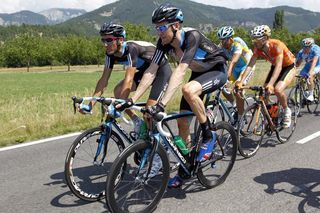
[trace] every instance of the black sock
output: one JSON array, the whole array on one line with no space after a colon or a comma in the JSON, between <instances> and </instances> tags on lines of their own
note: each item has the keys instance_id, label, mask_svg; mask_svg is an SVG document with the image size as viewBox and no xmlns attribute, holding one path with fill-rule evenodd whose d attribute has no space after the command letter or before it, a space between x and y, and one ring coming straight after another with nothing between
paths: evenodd
<instances>
[{"instance_id":1,"label":"black sock","mask_svg":"<svg viewBox=\"0 0 320 213\"><path fill-rule=\"evenodd\" d=\"M200 123L200 124L202 131L203 141L206 141L212 138L212 136L211 131L209 127L208 122L204 122L206 123Z\"/></svg>"}]
</instances>

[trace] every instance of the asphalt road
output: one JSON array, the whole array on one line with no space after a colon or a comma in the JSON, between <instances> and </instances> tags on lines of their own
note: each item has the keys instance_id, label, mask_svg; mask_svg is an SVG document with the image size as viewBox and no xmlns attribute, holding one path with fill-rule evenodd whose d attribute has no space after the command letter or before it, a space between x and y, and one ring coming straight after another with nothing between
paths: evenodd
<instances>
[{"instance_id":1,"label":"asphalt road","mask_svg":"<svg viewBox=\"0 0 320 213\"><path fill-rule=\"evenodd\" d=\"M254 158L244 159L239 155L232 171L225 183L213 189L207 190L201 187L200 183L195 179L186 183L181 189L174 189L168 190L158 207L156 212L239 212L320 212L320 136L304 144L295 143L299 140L320 131L320 116L311 115L306 113L298 121L297 128L290 141L284 144L279 144L274 137L269 138L264 140L263 145ZM106 207L105 200L93 203L88 203L80 200L71 193L64 180L64 162L66 154L74 138L74 137L0 152L0 212L108 212Z\"/></svg>"}]
</instances>

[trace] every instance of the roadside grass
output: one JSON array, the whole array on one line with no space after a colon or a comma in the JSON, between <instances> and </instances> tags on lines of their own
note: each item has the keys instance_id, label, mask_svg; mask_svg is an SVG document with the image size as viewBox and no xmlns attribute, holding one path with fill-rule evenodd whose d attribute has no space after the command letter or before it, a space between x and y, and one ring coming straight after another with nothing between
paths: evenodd
<instances>
[{"instance_id":1,"label":"roadside grass","mask_svg":"<svg viewBox=\"0 0 320 213\"><path fill-rule=\"evenodd\" d=\"M22 143L28 141L82 130L96 126L100 123L101 116L100 111L100 107L95 107L91 116L85 116L73 113L71 97L75 95L78 96L88 96L92 95L96 84L102 73L103 66L80 66L72 67L70 71L66 71L66 67L43 67L31 68L30 72L26 73L26 68L10 69L0 69L0 147L12 144ZM117 66L111 76L108 87L105 89L104 96L109 97L113 97L113 89L118 82L124 77L123 66ZM259 61L254 75L250 85L263 83L269 70L269 64L264 61ZM179 109L179 105L182 93L179 89L167 107L167 111L175 111ZM147 91L140 101L145 101L149 95ZM185 81L189 78L191 72L188 72Z\"/></svg>"}]
</instances>

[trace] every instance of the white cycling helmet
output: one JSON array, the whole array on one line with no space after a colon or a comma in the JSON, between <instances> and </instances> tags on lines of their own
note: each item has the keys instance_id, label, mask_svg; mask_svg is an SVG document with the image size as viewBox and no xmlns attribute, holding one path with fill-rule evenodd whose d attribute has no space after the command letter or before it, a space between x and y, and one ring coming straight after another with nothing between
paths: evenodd
<instances>
[{"instance_id":1,"label":"white cycling helmet","mask_svg":"<svg viewBox=\"0 0 320 213\"><path fill-rule=\"evenodd\" d=\"M309 47L313 45L314 43L314 39L312 38L306 38L302 40L301 43L303 47Z\"/></svg>"},{"instance_id":2,"label":"white cycling helmet","mask_svg":"<svg viewBox=\"0 0 320 213\"><path fill-rule=\"evenodd\" d=\"M225 26L221 28L220 28L217 33L217 37L218 36L220 40L226 39L232 37L234 35L234 31L232 27L230 26Z\"/></svg>"},{"instance_id":3,"label":"white cycling helmet","mask_svg":"<svg viewBox=\"0 0 320 213\"><path fill-rule=\"evenodd\" d=\"M258 38L259 37L266 36L270 37L271 35L271 28L270 30L269 26L265 25L262 25L258 26L254 27L254 28L251 32L251 36L254 37Z\"/></svg>"}]
</instances>

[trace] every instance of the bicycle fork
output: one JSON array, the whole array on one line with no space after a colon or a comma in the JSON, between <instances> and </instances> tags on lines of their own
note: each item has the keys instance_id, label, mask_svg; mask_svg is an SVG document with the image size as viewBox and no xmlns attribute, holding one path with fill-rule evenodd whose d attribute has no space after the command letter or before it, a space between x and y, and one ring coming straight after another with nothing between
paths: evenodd
<instances>
[{"instance_id":1,"label":"bicycle fork","mask_svg":"<svg viewBox=\"0 0 320 213\"><path fill-rule=\"evenodd\" d=\"M111 136L112 123L110 122L106 123L105 123L100 127L102 128L102 132L101 136L98 140L98 146L94 159L93 164L96 165L102 166L106 155L107 153L107 145L109 140L110 134ZM101 152L101 151L103 147L103 154L101 159L99 163L99 161L98 158Z\"/></svg>"}]
</instances>

